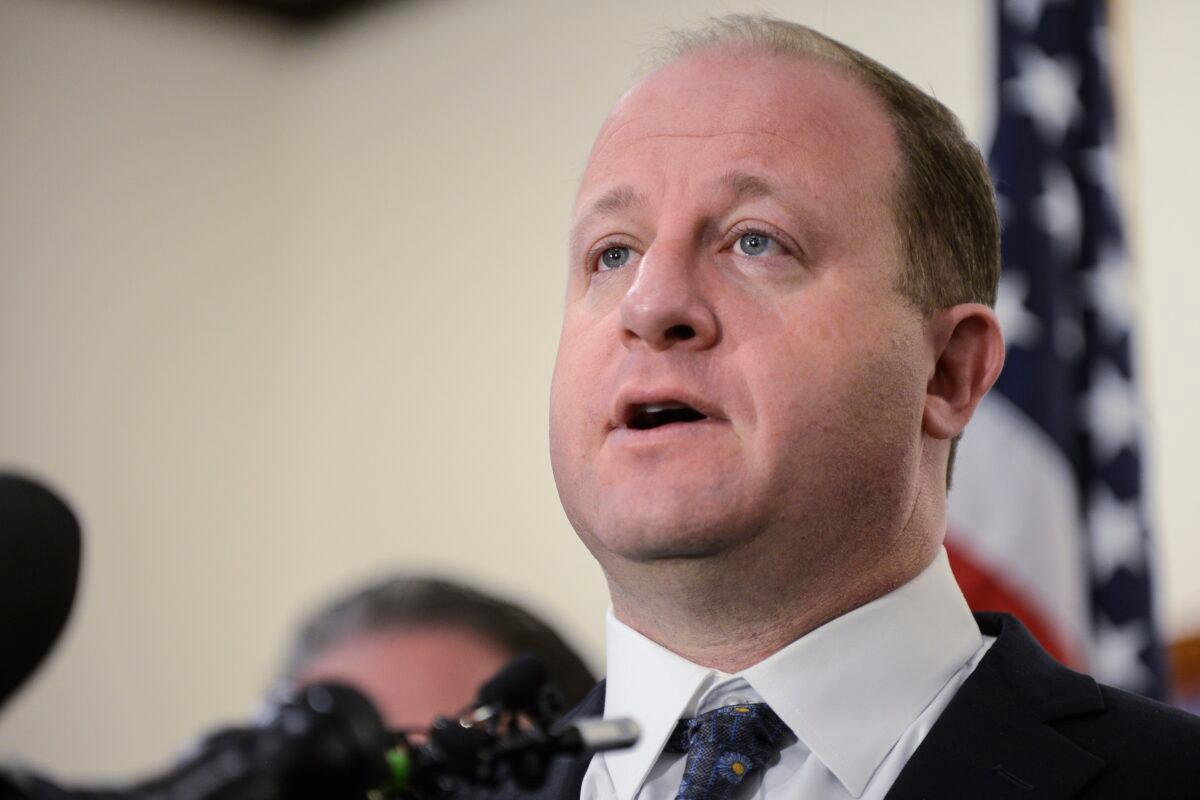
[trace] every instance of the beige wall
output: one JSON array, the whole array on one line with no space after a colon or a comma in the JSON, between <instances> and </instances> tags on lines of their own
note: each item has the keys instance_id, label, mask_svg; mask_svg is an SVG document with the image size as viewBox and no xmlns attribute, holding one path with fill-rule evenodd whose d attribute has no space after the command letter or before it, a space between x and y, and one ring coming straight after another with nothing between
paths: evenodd
<instances>
[{"instance_id":1,"label":"beige wall","mask_svg":"<svg viewBox=\"0 0 1200 800\"><path fill-rule=\"evenodd\" d=\"M0 13L0 467L34 470L66 490L87 525L86 568L77 613L53 660L0 719L0 759L28 757L63 777L123 776L158 765L202 727L246 715L268 681L290 622L329 590L392 568L451 572L524 600L546 612L599 665L604 582L563 518L551 480L545 442L547 388L559 315L568 209L590 137L660 31L724 11L767 9L818 26L891 64L955 108L978 139L989 126L988 5L957 0L793 2L430 0L383 6L315 39L197 8L112 0L1 0ZM1184 36L1200 27L1196 4L1141 2L1127 12L1142 255L1139 294L1154 450L1154 503L1163 549L1165 619L1173 632L1200 626L1200 588L1186 576L1200 564L1200 547L1189 533L1200 503L1191 483L1200 433L1192 407L1200 396L1193 364L1200 335L1191 307L1200 290L1192 252L1200 58Z\"/></svg>"}]
</instances>

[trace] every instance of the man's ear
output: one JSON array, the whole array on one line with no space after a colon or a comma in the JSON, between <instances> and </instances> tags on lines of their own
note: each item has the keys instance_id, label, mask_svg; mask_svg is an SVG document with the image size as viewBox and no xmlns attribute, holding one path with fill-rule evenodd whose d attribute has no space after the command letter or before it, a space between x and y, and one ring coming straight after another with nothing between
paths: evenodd
<instances>
[{"instance_id":1,"label":"man's ear","mask_svg":"<svg viewBox=\"0 0 1200 800\"><path fill-rule=\"evenodd\" d=\"M930 436L940 439L949 439L961 433L984 395L997 379L1003 365L1005 348L997 317L985 304L957 304L933 314L927 322L927 332L934 362L928 384L923 416L923 429Z\"/></svg>"}]
</instances>

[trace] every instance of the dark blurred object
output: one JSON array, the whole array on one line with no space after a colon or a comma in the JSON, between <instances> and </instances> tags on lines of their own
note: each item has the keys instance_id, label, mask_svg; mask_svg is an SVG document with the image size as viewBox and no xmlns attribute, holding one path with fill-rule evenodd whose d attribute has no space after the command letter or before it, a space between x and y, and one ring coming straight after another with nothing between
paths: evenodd
<instances>
[{"instance_id":1,"label":"dark blurred object","mask_svg":"<svg viewBox=\"0 0 1200 800\"><path fill-rule=\"evenodd\" d=\"M26 478L10 474L0 474L0 707L6 701L45 658L62 632L72 607L78 582L81 553L81 537L79 523L66 503L44 486Z\"/></svg>"},{"instance_id":2,"label":"dark blurred object","mask_svg":"<svg viewBox=\"0 0 1200 800\"><path fill-rule=\"evenodd\" d=\"M540 696L548 679L547 667L541 659L531 654L521 654L515 658L502 670L480 687L477 700L477 707L499 706L523 713L532 714L538 712Z\"/></svg>"},{"instance_id":3,"label":"dark blurred object","mask_svg":"<svg viewBox=\"0 0 1200 800\"><path fill-rule=\"evenodd\" d=\"M176 5L201 9L226 11L264 20L269 23L283 25L301 32L319 32L340 22L354 17L356 13L372 7L403 2L409 2L413 0L175 0ZM137 0L141 2L153 2L158 5L160 0Z\"/></svg>"},{"instance_id":4,"label":"dark blurred object","mask_svg":"<svg viewBox=\"0 0 1200 800\"><path fill-rule=\"evenodd\" d=\"M1172 694L1171 699L1174 705L1195 714L1200 714L1200 634L1173 641L1169 648L1170 672L1172 679Z\"/></svg>"},{"instance_id":5,"label":"dark blurred object","mask_svg":"<svg viewBox=\"0 0 1200 800\"><path fill-rule=\"evenodd\" d=\"M554 728L548 715L518 715L533 697L553 690L545 681L546 667L527 656L509 664L479 693L494 705L471 719L439 718L420 744L411 743L406 733L388 731L369 699L350 687L334 684L312 685L278 699L258 723L248 727L227 728L206 737L172 768L148 781L125 787L95 788L64 787L44 777L23 771L0 772L0 800L325 800L329 798L370 796L392 800L427 800L471 796L478 789L495 789L510 781L529 791L541 786L553 759L561 755L578 755L628 747L636 742L639 728L630 720L578 720Z\"/></svg>"},{"instance_id":6,"label":"dark blurred object","mask_svg":"<svg viewBox=\"0 0 1200 800\"><path fill-rule=\"evenodd\" d=\"M245 7L255 11L265 12L289 21L302 24L318 24L332 21L336 18L345 16L352 12L381 1L379 0L225 0L227 5Z\"/></svg>"},{"instance_id":7,"label":"dark blurred object","mask_svg":"<svg viewBox=\"0 0 1200 800\"><path fill-rule=\"evenodd\" d=\"M312 686L273 705L256 725L222 729L203 738L168 770L149 780L128 786L78 787L63 786L46 777L22 770L0 772L0 800L259 800L325 800L338 797L363 797L368 790L388 784L391 774L385 755L393 740L368 700L350 688L334 685Z\"/></svg>"}]
</instances>

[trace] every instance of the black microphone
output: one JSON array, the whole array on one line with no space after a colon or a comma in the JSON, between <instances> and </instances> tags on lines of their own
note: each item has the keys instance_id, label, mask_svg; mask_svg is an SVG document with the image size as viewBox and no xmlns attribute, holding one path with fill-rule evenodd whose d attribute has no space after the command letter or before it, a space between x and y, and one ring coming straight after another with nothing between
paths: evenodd
<instances>
[{"instance_id":1,"label":"black microphone","mask_svg":"<svg viewBox=\"0 0 1200 800\"><path fill-rule=\"evenodd\" d=\"M38 774L20 770L0 774L0 800L245 800L328 800L340 797L364 797L368 790L397 783L389 764L388 751L395 742L371 702L358 691L340 684L317 684L279 698L255 725L221 729L203 738L166 771L135 784L100 787L64 787Z\"/></svg>"},{"instance_id":2,"label":"black microphone","mask_svg":"<svg viewBox=\"0 0 1200 800\"><path fill-rule=\"evenodd\" d=\"M536 710L541 699L541 694L548 681L548 670L541 658L531 654L521 654L511 660L491 678L480 687L476 701L478 710L475 717L490 716L491 710L502 708L510 710L527 711Z\"/></svg>"},{"instance_id":3,"label":"black microphone","mask_svg":"<svg viewBox=\"0 0 1200 800\"><path fill-rule=\"evenodd\" d=\"M226 729L210 736L165 774L122 791L121 796L130 800L324 800L331 798L363 796L367 790L386 784L390 776L386 754L394 741L371 702L358 691L340 684L318 684L304 688L272 710L267 718L254 727Z\"/></svg>"},{"instance_id":4,"label":"black microphone","mask_svg":"<svg viewBox=\"0 0 1200 800\"><path fill-rule=\"evenodd\" d=\"M631 746L637 739L637 725L629 720L580 720L546 731L539 720L528 728L500 731L490 725L465 726L459 721L439 717L424 744L414 745L405 733L388 731L371 702L357 690L339 684L317 684L278 698L255 725L223 729L205 738L171 768L153 778L132 785L101 787L64 787L31 772L0 772L0 798L30 800L328 800L333 797L377 796L437 799L451 797L466 788L469 797L479 789L495 788L510 779L527 789L542 785L551 758L560 754L595 752ZM500 686L509 685L519 698L529 687L520 681L506 685L507 676ZM520 675L525 668L516 668L508 675ZM488 693L494 702L503 696Z\"/></svg>"},{"instance_id":5,"label":"black microphone","mask_svg":"<svg viewBox=\"0 0 1200 800\"><path fill-rule=\"evenodd\" d=\"M79 577L81 554L81 535L79 523L67 504L49 489L27 478L12 474L0 474L0 644L4 648L0 661L0 708L36 669L50 651L62 632L73 604Z\"/></svg>"},{"instance_id":6,"label":"black microphone","mask_svg":"<svg viewBox=\"0 0 1200 800\"><path fill-rule=\"evenodd\" d=\"M555 726L553 730L553 745L556 752L568 754L595 753L631 747L636 744L640 736L640 727L634 720L627 718L585 718Z\"/></svg>"}]
</instances>

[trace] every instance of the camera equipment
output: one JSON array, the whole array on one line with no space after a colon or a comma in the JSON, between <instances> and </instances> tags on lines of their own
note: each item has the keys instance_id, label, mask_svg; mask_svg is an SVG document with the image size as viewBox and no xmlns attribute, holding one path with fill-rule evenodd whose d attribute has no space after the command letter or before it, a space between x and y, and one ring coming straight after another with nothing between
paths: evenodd
<instances>
[{"instance_id":1,"label":"camera equipment","mask_svg":"<svg viewBox=\"0 0 1200 800\"><path fill-rule=\"evenodd\" d=\"M555 724L562 706L558 693L548 684L546 666L534 656L520 656L482 685L476 703L458 718L440 717L424 735L387 730L372 703L355 689L337 684L317 684L283 694L250 726L226 728L202 739L177 764L156 777L129 786L70 788L29 772L0 770L0 800L323 800L370 795L373 800L432 800L465 789L496 787L510 781L526 789L540 786L555 755L625 748L636 742L639 728L630 720L577 720ZM79 524L67 504L46 488L23 477L0 473L0 612L0 640L8 647L0 664L0 705L34 672L67 622L78 579L81 546Z\"/></svg>"},{"instance_id":2,"label":"camera equipment","mask_svg":"<svg viewBox=\"0 0 1200 800\"><path fill-rule=\"evenodd\" d=\"M257 725L224 729L204 738L172 768L160 775L128 787L66 788L33 774L13 773L7 776L13 796L27 800L327 800L334 797L364 797L424 800L448 796L466 788L496 788L509 780L525 789L539 787L554 756L629 747L637 740L638 728L631 720L581 720L556 726L542 713L548 693L544 665L527 655L512 662L484 687L488 702L461 719L439 718L419 743L413 734L387 731L371 702L356 690L340 684L316 684L291 693L272 706ZM4 778L0 777L0 797L4 797Z\"/></svg>"}]
</instances>

